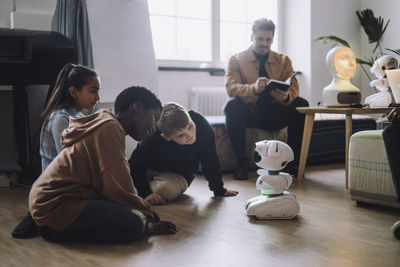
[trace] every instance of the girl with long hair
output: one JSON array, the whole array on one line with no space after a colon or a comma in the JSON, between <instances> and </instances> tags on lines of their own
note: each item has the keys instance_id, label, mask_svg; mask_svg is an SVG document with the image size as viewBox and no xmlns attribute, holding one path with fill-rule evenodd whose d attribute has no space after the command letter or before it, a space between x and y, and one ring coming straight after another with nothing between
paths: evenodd
<instances>
[{"instance_id":1,"label":"girl with long hair","mask_svg":"<svg viewBox=\"0 0 400 267\"><path fill-rule=\"evenodd\" d=\"M58 76L56 81L55 86L49 101L40 117L38 131L40 130L40 146L39 150L41 155L42 171L44 171L51 162L58 154L62 149L60 141L60 137L63 130L68 127L70 117L83 117L87 113L92 111L95 107L99 99L100 80L96 71L84 66L69 63L63 67Z\"/></svg>"}]
</instances>

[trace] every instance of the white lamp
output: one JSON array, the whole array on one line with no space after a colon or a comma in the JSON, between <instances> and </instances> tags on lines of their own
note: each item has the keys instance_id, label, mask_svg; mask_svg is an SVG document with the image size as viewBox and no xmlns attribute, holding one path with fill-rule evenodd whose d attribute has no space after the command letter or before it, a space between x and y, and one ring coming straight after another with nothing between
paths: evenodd
<instances>
[{"instance_id":1,"label":"white lamp","mask_svg":"<svg viewBox=\"0 0 400 267\"><path fill-rule=\"evenodd\" d=\"M343 46L332 48L327 54L326 61L328 67L334 77L331 83L323 89L323 96L322 94L323 105L329 107L343 107L350 106L350 104L359 104L361 100L361 93L358 88L351 84L350 78L354 76L356 71L356 56L351 48Z\"/></svg>"},{"instance_id":2,"label":"white lamp","mask_svg":"<svg viewBox=\"0 0 400 267\"><path fill-rule=\"evenodd\" d=\"M392 91L393 96L396 103L400 103L400 69L394 69L390 70L386 70L385 73L386 73L389 84Z\"/></svg>"}]
</instances>

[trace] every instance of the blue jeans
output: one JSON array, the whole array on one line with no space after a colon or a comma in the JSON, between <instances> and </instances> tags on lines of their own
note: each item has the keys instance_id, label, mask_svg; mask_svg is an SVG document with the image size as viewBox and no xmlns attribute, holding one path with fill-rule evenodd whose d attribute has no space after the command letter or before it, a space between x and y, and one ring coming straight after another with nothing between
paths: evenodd
<instances>
[{"instance_id":1,"label":"blue jeans","mask_svg":"<svg viewBox=\"0 0 400 267\"><path fill-rule=\"evenodd\" d=\"M48 227L39 227L39 234L44 238L50 241L59 242L59 241L82 242L118 243L125 242L130 242L138 239L144 234L145 226L143 219L144 218L132 212L131 208L107 200L99 199L95 199L90 201L78 217L68 228L61 232L56 231Z\"/></svg>"}]
</instances>

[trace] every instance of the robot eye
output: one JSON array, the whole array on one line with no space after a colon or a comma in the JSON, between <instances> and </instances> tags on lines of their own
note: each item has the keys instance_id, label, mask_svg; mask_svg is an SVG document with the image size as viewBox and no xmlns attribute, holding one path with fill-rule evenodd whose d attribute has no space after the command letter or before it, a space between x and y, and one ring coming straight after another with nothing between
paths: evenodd
<instances>
[{"instance_id":1,"label":"robot eye","mask_svg":"<svg viewBox=\"0 0 400 267\"><path fill-rule=\"evenodd\" d=\"M264 182L261 180L259 180L258 184L262 184Z\"/></svg>"},{"instance_id":2,"label":"robot eye","mask_svg":"<svg viewBox=\"0 0 400 267\"><path fill-rule=\"evenodd\" d=\"M255 164L256 163L257 163L261 161L261 159L262 159L260 154L256 151L255 151L253 156Z\"/></svg>"},{"instance_id":3,"label":"robot eye","mask_svg":"<svg viewBox=\"0 0 400 267\"><path fill-rule=\"evenodd\" d=\"M281 165L282 167L286 165L287 163L287 161L283 161Z\"/></svg>"}]
</instances>

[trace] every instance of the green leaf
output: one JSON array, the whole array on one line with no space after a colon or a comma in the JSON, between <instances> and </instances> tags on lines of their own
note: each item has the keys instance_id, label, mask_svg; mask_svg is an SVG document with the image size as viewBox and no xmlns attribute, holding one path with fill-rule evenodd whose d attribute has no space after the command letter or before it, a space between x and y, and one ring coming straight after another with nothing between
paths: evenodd
<instances>
[{"instance_id":1,"label":"green leaf","mask_svg":"<svg viewBox=\"0 0 400 267\"><path fill-rule=\"evenodd\" d=\"M367 65L371 67L372 67L374 63L378 57L379 56L372 57L372 56L368 59L366 59L356 58L356 62L361 65Z\"/></svg>"},{"instance_id":2,"label":"green leaf","mask_svg":"<svg viewBox=\"0 0 400 267\"><path fill-rule=\"evenodd\" d=\"M333 42L334 44L335 45L339 43L340 44L347 47L351 48L348 42L341 38L337 36L333 35L329 35L327 36L322 36L315 39L313 40L316 41L323 41L325 43L329 42Z\"/></svg>"},{"instance_id":3,"label":"green leaf","mask_svg":"<svg viewBox=\"0 0 400 267\"><path fill-rule=\"evenodd\" d=\"M384 49L392 52L395 54L400 56L400 49L393 50L388 48L386 48Z\"/></svg>"}]
</instances>

